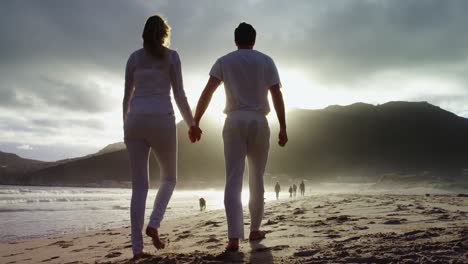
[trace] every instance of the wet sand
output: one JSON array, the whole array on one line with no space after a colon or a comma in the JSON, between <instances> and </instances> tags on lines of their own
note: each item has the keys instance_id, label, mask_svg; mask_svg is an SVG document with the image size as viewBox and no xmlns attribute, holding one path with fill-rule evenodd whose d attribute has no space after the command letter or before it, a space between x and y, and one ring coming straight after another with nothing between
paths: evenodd
<instances>
[{"instance_id":1,"label":"wet sand","mask_svg":"<svg viewBox=\"0 0 468 264\"><path fill-rule=\"evenodd\" d=\"M71 234L4 243L0 243L0 263L199 263L223 263L227 262L248 263L468 263L468 197L461 195L402 195L380 194L371 195L345 194L333 194L329 195L315 195L266 203L263 228L267 233L267 238L254 244L244 240L238 253L223 253L227 238L225 216L222 210L205 212L179 219L163 222L160 232L168 244L166 249L157 251L152 247L150 238L145 237L145 251L152 254L150 257L133 262L132 257L129 227L76 234ZM248 212L245 212L245 230L248 235Z\"/></svg>"}]
</instances>

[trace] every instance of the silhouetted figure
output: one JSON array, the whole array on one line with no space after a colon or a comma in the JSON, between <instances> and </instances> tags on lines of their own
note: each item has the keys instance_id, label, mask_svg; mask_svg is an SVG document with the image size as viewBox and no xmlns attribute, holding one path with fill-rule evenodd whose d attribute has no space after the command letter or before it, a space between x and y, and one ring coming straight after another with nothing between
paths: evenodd
<instances>
[{"instance_id":1,"label":"silhouetted figure","mask_svg":"<svg viewBox=\"0 0 468 264\"><path fill-rule=\"evenodd\" d=\"M278 201L279 197L279 193L281 189L281 188L278 181L275 186L276 198Z\"/></svg>"},{"instance_id":2,"label":"silhouetted figure","mask_svg":"<svg viewBox=\"0 0 468 264\"><path fill-rule=\"evenodd\" d=\"M292 198L293 190L292 186L289 187L290 198Z\"/></svg>"},{"instance_id":3,"label":"silhouetted figure","mask_svg":"<svg viewBox=\"0 0 468 264\"><path fill-rule=\"evenodd\" d=\"M300 193L301 191L301 196L304 196L305 194L305 185L304 181L301 181L300 186L299 184Z\"/></svg>"},{"instance_id":4,"label":"silhouetted figure","mask_svg":"<svg viewBox=\"0 0 468 264\"><path fill-rule=\"evenodd\" d=\"M296 197L297 191L297 185L295 184L293 184L293 191L294 197Z\"/></svg>"},{"instance_id":5,"label":"silhouetted figure","mask_svg":"<svg viewBox=\"0 0 468 264\"><path fill-rule=\"evenodd\" d=\"M201 211L207 210L206 209L206 202L204 198L203 197L199 199L200 212Z\"/></svg>"},{"instance_id":6,"label":"silhouetted figure","mask_svg":"<svg viewBox=\"0 0 468 264\"><path fill-rule=\"evenodd\" d=\"M250 198L249 202L250 220L250 241L260 240L264 238L266 233L260 229L264 210L264 183L263 178L270 145L270 130L266 116L269 111L268 93L270 93L279 122L278 144L284 147L288 140L286 129L285 113L280 81L277 69L272 58L254 49L256 32L252 26L246 23L242 23L234 30L234 38L237 49L217 59L210 71L210 76L197 105L194 123L199 124L201 119L205 112L216 89L223 83L226 96L226 107L224 111L227 115L222 134L223 138L226 172L226 181L224 199L228 230L228 243L226 250L236 252L239 248L239 240L244 238L244 226L243 209L241 196L243 177L246 158L249 164L249 180ZM199 140L199 135L194 135L195 141Z\"/></svg>"}]
</instances>

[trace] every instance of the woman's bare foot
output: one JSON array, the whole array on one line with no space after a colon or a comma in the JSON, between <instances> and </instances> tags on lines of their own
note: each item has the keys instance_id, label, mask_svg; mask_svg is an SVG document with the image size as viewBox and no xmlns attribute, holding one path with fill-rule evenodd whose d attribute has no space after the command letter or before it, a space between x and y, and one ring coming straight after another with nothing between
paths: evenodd
<instances>
[{"instance_id":1,"label":"woman's bare foot","mask_svg":"<svg viewBox=\"0 0 468 264\"><path fill-rule=\"evenodd\" d=\"M238 251L239 249L239 239L237 238L230 238L228 242L228 244L226 248L226 251Z\"/></svg>"},{"instance_id":2,"label":"woman's bare foot","mask_svg":"<svg viewBox=\"0 0 468 264\"><path fill-rule=\"evenodd\" d=\"M162 242L159 237L158 230L154 228L150 227L147 227L146 230L146 235L151 237L153 242L153 245L158 249L164 249L165 247L165 243Z\"/></svg>"},{"instance_id":3,"label":"woman's bare foot","mask_svg":"<svg viewBox=\"0 0 468 264\"><path fill-rule=\"evenodd\" d=\"M266 233L263 231L257 230L259 231L251 231L250 235L249 236L249 241L256 241L261 240L265 238Z\"/></svg>"},{"instance_id":4,"label":"woman's bare foot","mask_svg":"<svg viewBox=\"0 0 468 264\"><path fill-rule=\"evenodd\" d=\"M136 254L133 256L133 260L139 260L137 259L147 258L153 256L150 254L145 252L141 252L141 253Z\"/></svg>"}]
</instances>

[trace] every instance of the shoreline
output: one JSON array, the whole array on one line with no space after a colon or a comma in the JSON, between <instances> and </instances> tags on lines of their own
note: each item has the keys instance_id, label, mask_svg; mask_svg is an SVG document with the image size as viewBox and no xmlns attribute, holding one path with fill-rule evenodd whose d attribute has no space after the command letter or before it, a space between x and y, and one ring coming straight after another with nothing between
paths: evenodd
<instances>
[{"instance_id":1,"label":"shoreline","mask_svg":"<svg viewBox=\"0 0 468 264\"><path fill-rule=\"evenodd\" d=\"M227 238L224 210L214 210L180 218L163 221L160 229L161 237L169 243L166 249L157 251L152 247L150 239L145 236L145 250L154 256L140 260L135 263L172 263L176 262L213 263L231 262L272 263L280 262L291 263L323 263L372 262L387 263L399 261L403 263L436 262L435 261L462 263L468 261L468 198L454 195L441 195L353 194L332 194L330 195L313 195L295 199L275 201L267 203L262 227L267 233L267 239L252 244L243 239L239 253L222 254ZM0 242L0 263L129 263L132 256L129 226L89 232L59 235L8 242ZM245 222L249 223L248 212L244 212ZM244 228L248 235L248 224Z\"/></svg>"}]
</instances>

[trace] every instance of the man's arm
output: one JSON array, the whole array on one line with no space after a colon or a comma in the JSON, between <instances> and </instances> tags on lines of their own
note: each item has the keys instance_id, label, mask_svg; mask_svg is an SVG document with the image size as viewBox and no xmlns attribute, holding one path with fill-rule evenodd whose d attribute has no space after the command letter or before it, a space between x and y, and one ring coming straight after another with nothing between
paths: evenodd
<instances>
[{"instance_id":1,"label":"man's arm","mask_svg":"<svg viewBox=\"0 0 468 264\"><path fill-rule=\"evenodd\" d=\"M210 76L210 77L201 95L197 104L194 120L196 125L199 126L200 121L208 106L211 100L213 94L219 86L221 84L221 80L217 79L216 77Z\"/></svg>"},{"instance_id":2,"label":"man's arm","mask_svg":"<svg viewBox=\"0 0 468 264\"><path fill-rule=\"evenodd\" d=\"M279 139L278 144L281 146L285 146L288 141L287 131L286 130L285 109L283 97L280 88L279 83L274 85L269 88L271 94L274 106L280 126Z\"/></svg>"}]
</instances>

